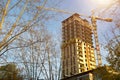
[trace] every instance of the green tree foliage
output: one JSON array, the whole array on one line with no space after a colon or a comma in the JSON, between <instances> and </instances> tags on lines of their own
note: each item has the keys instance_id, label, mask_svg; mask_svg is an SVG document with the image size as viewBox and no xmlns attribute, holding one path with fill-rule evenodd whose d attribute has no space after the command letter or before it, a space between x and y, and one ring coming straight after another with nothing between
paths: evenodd
<instances>
[{"instance_id":1,"label":"green tree foliage","mask_svg":"<svg viewBox=\"0 0 120 80\"><path fill-rule=\"evenodd\" d=\"M94 73L95 76L94 77L95 80L101 79L102 80L120 80L120 73L119 73L112 68L113 67L107 66L102 66L104 67L100 67L95 70Z\"/></svg>"},{"instance_id":2,"label":"green tree foliage","mask_svg":"<svg viewBox=\"0 0 120 80\"><path fill-rule=\"evenodd\" d=\"M1 66L0 69L0 80L21 80L23 78L18 75L19 74L19 70L17 69L15 64L6 64L8 65Z\"/></svg>"}]
</instances>

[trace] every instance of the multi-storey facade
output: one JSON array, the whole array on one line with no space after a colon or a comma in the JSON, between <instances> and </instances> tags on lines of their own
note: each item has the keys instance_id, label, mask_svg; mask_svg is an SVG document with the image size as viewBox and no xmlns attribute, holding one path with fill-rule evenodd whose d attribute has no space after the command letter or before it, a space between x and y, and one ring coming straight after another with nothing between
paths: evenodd
<instances>
[{"instance_id":1,"label":"multi-storey facade","mask_svg":"<svg viewBox=\"0 0 120 80\"><path fill-rule=\"evenodd\" d=\"M62 41L62 78L73 75L87 71L95 68L96 66L96 62L95 58L93 45L92 38L92 31L90 27L90 25L88 21L84 19L82 19L78 16L80 15L76 13L74 14L62 22L62 38L63 36Z\"/></svg>"}]
</instances>

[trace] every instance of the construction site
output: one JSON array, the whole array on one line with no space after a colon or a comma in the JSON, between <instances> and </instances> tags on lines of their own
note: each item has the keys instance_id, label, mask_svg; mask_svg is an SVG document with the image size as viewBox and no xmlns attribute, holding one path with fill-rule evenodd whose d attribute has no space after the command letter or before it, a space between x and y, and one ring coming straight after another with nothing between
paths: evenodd
<instances>
[{"instance_id":1,"label":"construction site","mask_svg":"<svg viewBox=\"0 0 120 80\"><path fill-rule=\"evenodd\" d=\"M120 80L120 16L119 18L120 12L120 0L70 0L14 0L0 0L0 80Z\"/></svg>"},{"instance_id":2,"label":"construction site","mask_svg":"<svg viewBox=\"0 0 120 80\"><path fill-rule=\"evenodd\" d=\"M80 78L76 80L93 80L93 73L92 75L91 71L97 68L102 66L102 62L101 58L99 45L98 38L97 29L96 20L102 20L110 22L113 20L109 19L103 19L96 17L92 16L88 18L91 18L91 23L85 19L80 18L80 15L76 13L71 16L63 21L62 22L62 54L62 76L63 80L65 79L63 78L69 77L75 75L82 74ZM94 47L93 45L94 42L95 45ZM86 76L86 74L87 75L87 79ZM94 40L95 42L92 41ZM96 55L97 57L94 56ZM93 38L91 37L95 37ZM84 75L85 77L83 77Z\"/></svg>"}]
</instances>

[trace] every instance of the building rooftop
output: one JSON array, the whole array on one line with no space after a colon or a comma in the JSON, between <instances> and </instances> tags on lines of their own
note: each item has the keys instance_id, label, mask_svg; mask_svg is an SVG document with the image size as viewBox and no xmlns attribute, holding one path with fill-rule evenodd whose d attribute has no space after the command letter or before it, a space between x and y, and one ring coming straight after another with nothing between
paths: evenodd
<instances>
[{"instance_id":1,"label":"building rooftop","mask_svg":"<svg viewBox=\"0 0 120 80\"><path fill-rule=\"evenodd\" d=\"M61 22L63 23L74 16L80 17L78 16L81 16L77 13L74 13L74 14L63 21Z\"/></svg>"}]
</instances>

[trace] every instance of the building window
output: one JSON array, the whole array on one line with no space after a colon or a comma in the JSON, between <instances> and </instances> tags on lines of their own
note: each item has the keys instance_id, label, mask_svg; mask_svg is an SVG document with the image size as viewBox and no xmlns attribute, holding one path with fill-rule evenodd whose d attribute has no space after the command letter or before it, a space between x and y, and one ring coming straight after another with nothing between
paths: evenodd
<instances>
[{"instance_id":1,"label":"building window","mask_svg":"<svg viewBox=\"0 0 120 80\"><path fill-rule=\"evenodd\" d=\"M87 70L89 70L88 67Z\"/></svg>"},{"instance_id":2,"label":"building window","mask_svg":"<svg viewBox=\"0 0 120 80\"><path fill-rule=\"evenodd\" d=\"M83 72L83 70L80 71Z\"/></svg>"},{"instance_id":3,"label":"building window","mask_svg":"<svg viewBox=\"0 0 120 80\"><path fill-rule=\"evenodd\" d=\"M67 76L68 74L68 68L67 70Z\"/></svg>"},{"instance_id":4,"label":"building window","mask_svg":"<svg viewBox=\"0 0 120 80\"><path fill-rule=\"evenodd\" d=\"M85 43L84 44L85 46Z\"/></svg>"},{"instance_id":5,"label":"building window","mask_svg":"<svg viewBox=\"0 0 120 80\"><path fill-rule=\"evenodd\" d=\"M76 73L76 70L74 65L74 73Z\"/></svg>"},{"instance_id":6,"label":"building window","mask_svg":"<svg viewBox=\"0 0 120 80\"><path fill-rule=\"evenodd\" d=\"M86 49L86 47L83 48Z\"/></svg>"}]
</instances>

